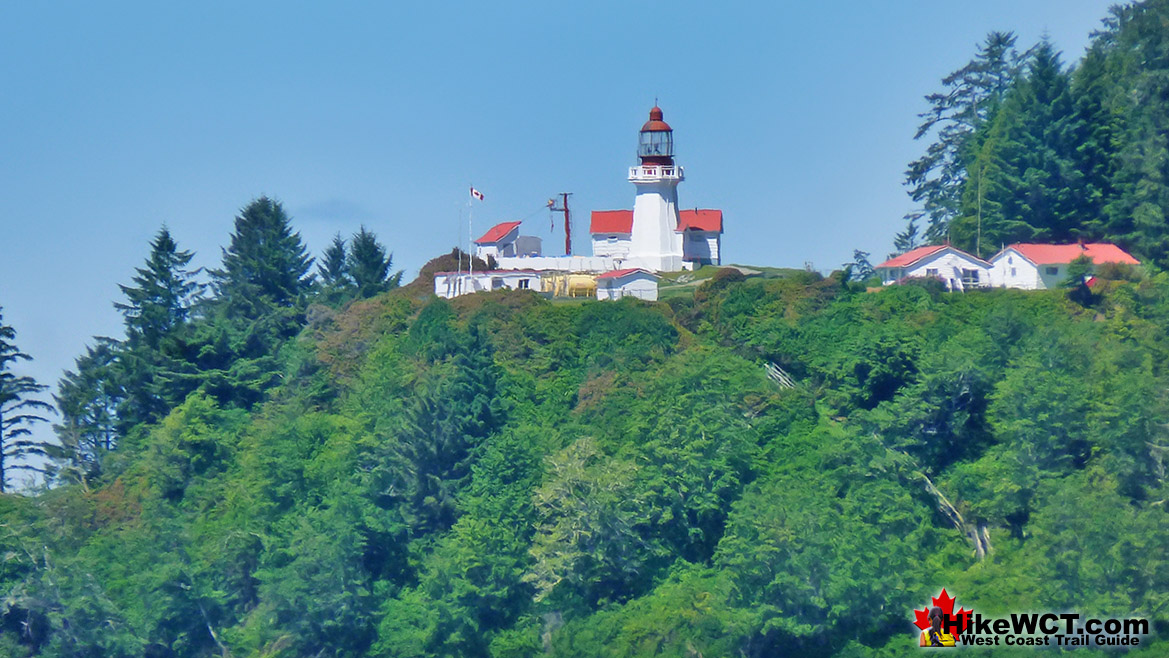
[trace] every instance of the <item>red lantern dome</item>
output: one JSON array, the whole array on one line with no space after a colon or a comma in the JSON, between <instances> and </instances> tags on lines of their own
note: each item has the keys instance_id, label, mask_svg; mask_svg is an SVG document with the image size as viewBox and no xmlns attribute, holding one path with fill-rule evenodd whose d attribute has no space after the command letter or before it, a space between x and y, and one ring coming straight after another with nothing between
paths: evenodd
<instances>
[{"instance_id":1,"label":"red lantern dome","mask_svg":"<svg viewBox=\"0 0 1169 658\"><path fill-rule=\"evenodd\" d=\"M660 107L655 105L650 111L648 120L643 126L639 134L639 142L638 155L643 165L653 164L666 165L673 165L673 152L672 129L663 119L663 113Z\"/></svg>"}]
</instances>

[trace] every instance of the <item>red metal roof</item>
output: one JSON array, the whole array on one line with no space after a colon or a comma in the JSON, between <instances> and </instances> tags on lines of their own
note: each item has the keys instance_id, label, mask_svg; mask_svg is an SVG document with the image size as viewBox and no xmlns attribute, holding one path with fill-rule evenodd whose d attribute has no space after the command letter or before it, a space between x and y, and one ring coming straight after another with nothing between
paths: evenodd
<instances>
[{"instance_id":1,"label":"red metal roof","mask_svg":"<svg viewBox=\"0 0 1169 658\"><path fill-rule=\"evenodd\" d=\"M679 223L678 230L692 230L703 231L722 232L722 211L715 209L695 209L691 210L682 210L679 214Z\"/></svg>"},{"instance_id":2,"label":"red metal roof","mask_svg":"<svg viewBox=\"0 0 1169 658\"><path fill-rule=\"evenodd\" d=\"M632 233L633 210L610 210L608 211L595 211L591 212L590 233Z\"/></svg>"},{"instance_id":3,"label":"red metal roof","mask_svg":"<svg viewBox=\"0 0 1169 658\"><path fill-rule=\"evenodd\" d=\"M663 120L663 114L661 108L655 105L650 111L649 120L642 127L641 132L657 132L672 131L671 127Z\"/></svg>"},{"instance_id":4,"label":"red metal roof","mask_svg":"<svg viewBox=\"0 0 1169 658\"><path fill-rule=\"evenodd\" d=\"M640 268L629 268L610 271L597 276L596 279L620 278L635 273L640 272L648 274L657 278L657 275L650 271Z\"/></svg>"},{"instance_id":5,"label":"red metal roof","mask_svg":"<svg viewBox=\"0 0 1169 658\"><path fill-rule=\"evenodd\" d=\"M1109 243L1092 243L1059 245L1049 244L1036 244L1022 243L1010 245L1009 249L1014 249L1024 257L1036 265L1066 264L1071 262L1081 255L1085 255L1096 264L1115 263L1138 265L1139 261L1116 245Z\"/></svg>"},{"instance_id":6,"label":"red metal roof","mask_svg":"<svg viewBox=\"0 0 1169 658\"><path fill-rule=\"evenodd\" d=\"M497 224L490 229L483 236L475 241L478 244L499 242L520 225L523 221L514 221Z\"/></svg>"},{"instance_id":7,"label":"red metal roof","mask_svg":"<svg viewBox=\"0 0 1169 658\"><path fill-rule=\"evenodd\" d=\"M888 260L875 267L880 268L895 268L906 267L926 257L934 254L946 248L946 245L932 245L914 249Z\"/></svg>"}]
</instances>

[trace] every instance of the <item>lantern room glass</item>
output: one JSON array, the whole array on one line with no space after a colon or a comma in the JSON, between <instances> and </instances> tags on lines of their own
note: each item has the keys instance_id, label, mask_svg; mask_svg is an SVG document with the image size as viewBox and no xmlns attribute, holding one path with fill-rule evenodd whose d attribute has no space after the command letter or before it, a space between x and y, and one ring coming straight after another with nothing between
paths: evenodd
<instances>
[{"instance_id":1,"label":"lantern room glass","mask_svg":"<svg viewBox=\"0 0 1169 658\"><path fill-rule=\"evenodd\" d=\"M668 131L647 131L640 134L638 155L642 157L665 156L673 156L672 132Z\"/></svg>"}]
</instances>

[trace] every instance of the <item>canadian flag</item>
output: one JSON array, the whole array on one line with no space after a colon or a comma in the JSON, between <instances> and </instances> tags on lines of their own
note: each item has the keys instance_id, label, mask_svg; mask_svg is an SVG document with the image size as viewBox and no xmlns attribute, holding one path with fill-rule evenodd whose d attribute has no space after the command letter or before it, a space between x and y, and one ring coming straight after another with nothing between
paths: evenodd
<instances>
[{"instance_id":1,"label":"canadian flag","mask_svg":"<svg viewBox=\"0 0 1169 658\"><path fill-rule=\"evenodd\" d=\"M484 196L481 192L477 190L472 186L470 189L470 194L472 198L480 201L484 201Z\"/></svg>"}]
</instances>

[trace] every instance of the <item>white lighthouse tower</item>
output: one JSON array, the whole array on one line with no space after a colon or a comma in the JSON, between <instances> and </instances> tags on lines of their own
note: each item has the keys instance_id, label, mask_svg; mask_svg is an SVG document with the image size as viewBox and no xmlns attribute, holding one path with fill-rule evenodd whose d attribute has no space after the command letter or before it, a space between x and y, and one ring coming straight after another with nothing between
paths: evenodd
<instances>
[{"instance_id":1,"label":"white lighthouse tower","mask_svg":"<svg viewBox=\"0 0 1169 658\"><path fill-rule=\"evenodd\" d=\"M649 119L640 130L638 153L640 164L629 169L629 181L635 184L637 193L633 213L629 252L626 264L657 271L678 271L683 269L683 257L682 236L679 232L679 217L677 205L677 185L684 179L683 168L674 164L672 128L663 120L662 110L656 106L650 110Z\"/></svg>"}]
</instances>

